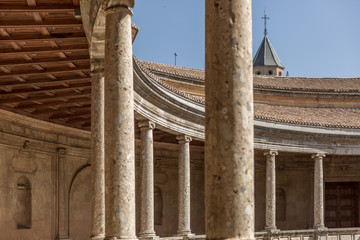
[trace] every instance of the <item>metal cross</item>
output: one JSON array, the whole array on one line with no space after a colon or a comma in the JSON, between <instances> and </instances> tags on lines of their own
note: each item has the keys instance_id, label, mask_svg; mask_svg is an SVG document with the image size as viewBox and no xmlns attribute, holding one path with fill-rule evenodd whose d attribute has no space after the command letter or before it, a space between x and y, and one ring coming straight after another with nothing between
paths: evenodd
<instances>
[{"instance_id":1,"label":"metal cross","mask_svg":"<svg viewBox=\"0 0 360 240\"><path fill-rule=\"evenodd\" d=\"M267 25L267 20L271 18L267 17L265 10L264 11L264 17L261 18L264 19L264 35L267 35L267 30L266 23Z\"/></svg>"}]
</instances>

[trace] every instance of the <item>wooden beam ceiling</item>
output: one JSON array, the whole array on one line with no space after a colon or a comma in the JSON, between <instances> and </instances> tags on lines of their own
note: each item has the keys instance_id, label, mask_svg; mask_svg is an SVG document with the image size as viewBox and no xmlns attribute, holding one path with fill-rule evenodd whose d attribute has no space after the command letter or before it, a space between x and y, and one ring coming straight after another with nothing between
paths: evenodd
<instances>
[{"instance_id":1,"label":"wooden beam ceiling","mask_svg":"<svg viewBox=\"0 0 360 240\"><path fill-rule=\"evenodd\" d=\"M69 0L65 1L53 0L0 0L0 108L35 118L77 128L90 130L91 120L91 90L90 63L87 39L84 32L81 20L75 16L75 10L79 10L79 0ZM175 135L156 129L154 139L158 141L177 143ZM135 123L136 137L140 136L140 130Z\"/></svg>"}]
</instances>

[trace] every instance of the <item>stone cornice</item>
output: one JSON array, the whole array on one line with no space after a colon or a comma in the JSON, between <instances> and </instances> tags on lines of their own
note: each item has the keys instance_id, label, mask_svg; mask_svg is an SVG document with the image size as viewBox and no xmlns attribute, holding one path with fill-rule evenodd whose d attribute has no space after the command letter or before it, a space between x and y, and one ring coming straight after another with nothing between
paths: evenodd
<instances>
[{"instance_id":1,"label":"stone cornice","mask_svg":"<svg viewBox=\"0 0 360 240\"><path fill-rule=\"evenodd\" d=\"M264 152L264 156L273 156L271 157L276 156L278 155L278 151L276 150L268 150Z\"/></svg>"},{"instance_id":2,"label":"stone cornice","mask_svg":"<svg viewBox=\"0 0 360 240\"><path fill-rule=\"evenodd\" d=\"M154 122L147 120L143 120L145 121L139 121L138 124L139 128L142 129L147 129L151 130L155 129L156 125Z\"/></svg>"},{"instance_id":3,"label":"stone cornice","mask_svg":"<svg viewBox=\"0 0 360 240\"><path fill-rule=\"evenodd\" d=\"M313 153L322 152L329 154L360 155L360 130L352 125L342 125L330 123L322 125L291 118L276 118L269 114L270 110L264 108L265 114L261 115L255 113L255 149L276 149L280 151ZM135 119L140 120L149 120L154 122L159 129L175 134L185 134L203 142L205 138L204 117L205 109L203 100L171 86L157 79L156 75L139 66L138 62L134 59L134 99ZM255 90L264 96L269 93L276 92L290 98L287 102L291 102L291 97L305 92L309 95L334 96L340 99L344 96L348 98L358 98L360 92L357 78L347 79L316 79L324 83L330 83L325 91L318 83L310 84L314 78L284 78L255 77L254 84ZM91 16L83 18L85 30L90 41L90 54L92 59L104 59L104 48L105 14L106 4L101 0L87 0L87 7L82 0L82 12ZM170 72L162 71L162 73L177 76L177 72ZM184 74L187 80L191 80L191 75ZM199 78L193 77L194 82L201 82ZM353 83L356 85L338 83L337 80L341 82ZM346 130L346 126L355 128ZM352 117L349 122L354 122Z\"/></svg>"}]
</instances>

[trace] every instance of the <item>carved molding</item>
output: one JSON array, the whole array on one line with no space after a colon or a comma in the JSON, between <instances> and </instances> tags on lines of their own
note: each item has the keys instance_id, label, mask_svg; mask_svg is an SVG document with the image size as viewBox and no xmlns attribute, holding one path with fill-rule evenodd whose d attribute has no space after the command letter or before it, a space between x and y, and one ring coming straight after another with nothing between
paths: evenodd
<instances>
[{"instance_id":1,"label":"carved molding","mask_svg":"<svg viewBox=\"0 0 360 240\"><path fill-rule=\"evenodd\" d=\"M315 153L317 154L312 154L311 157L312 159L317 160L321 160L326 157L326 154L324 153Z\"/></svg>"},{"instance_id":2,"label":"carved molding","mask_svg":"<svg viewBox=\"0 0 360 240\"><path fill-rule=\"evenodd\" d=\"M278 151L276 150L268 150L264 152L264 156L269 156L267 155L272 156L277 156L278 155Z\"/></svg>"},{"instance_id":3,"label":"carved molding","mask_svg":"<svg viewBox=\"0 0 360 240\"><path fill-rule=\"evenodd\" d=\"M192 137L189 136L184 134L179 134L181 135L177 135L176 138L177 139L179 143L188 143L192 141Z\"/></svg>"},{"instance_id":4,"label":"carved molding","mask_svg":"<svg viewBox=\"0 0 360 240\"><path fill-rule=\"evenodd\" d=\"M156 125L154 122L147 120L143 120L145 121L139 121L138 124L139 128L148 130L152 130L155 129Z\"/></svg>"},{"instance_id":5,"label":"carved molding","mask_svg":"<svg viewBox=\"0 0 360 240\"><path fill-rule=\"evenodd\" d=\"M23 144L19 149L12 159L10 168L13 172L26 173L35 174L37 170L37 165L35 161L35 153L31 151L30 150L30 145L31 145L29 140L25 140Z\"/></svg>"}]
</instances>

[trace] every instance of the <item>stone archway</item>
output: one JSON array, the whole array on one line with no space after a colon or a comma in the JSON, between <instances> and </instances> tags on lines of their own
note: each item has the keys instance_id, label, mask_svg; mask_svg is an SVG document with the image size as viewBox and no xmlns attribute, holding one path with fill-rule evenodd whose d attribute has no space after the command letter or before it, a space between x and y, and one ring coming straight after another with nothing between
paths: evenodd
<instances>
[{"instance_id":1,"label":"stone archway","mask_svg":"<svg viewBox=\"0 0 360 240\"><path fill-rule=\"evenodd\" d=\"M70 238L73 240L88 240L90 236L91 226L91 169L88 164L79 169L77 173L74 175L72 183L70 187L69 196L69 224Z\"/></svg>"}]
</instances>

